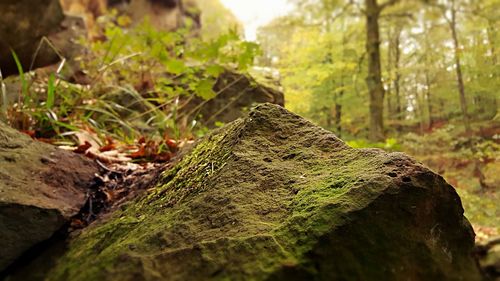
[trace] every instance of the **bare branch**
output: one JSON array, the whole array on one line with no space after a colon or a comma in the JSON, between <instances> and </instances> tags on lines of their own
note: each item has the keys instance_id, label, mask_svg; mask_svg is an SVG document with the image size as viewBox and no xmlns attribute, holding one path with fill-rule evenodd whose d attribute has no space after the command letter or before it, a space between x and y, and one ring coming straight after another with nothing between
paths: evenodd
<instances>
[{"instance_id":1,"label":"bare branch","mask_svg":"<svg viewBox=\"0 0 500 281\"><path fill-rule=\"evenodd\" d=\"M344 16L348 13L349 9L354 3L351 1L345 4L341 9L338 14L334 15L332 23L336 20Z\"/></svg>"},{"instance_id":2,"label":"bare branch","mask_svg":"<svg viewBox=\"0 0 500 281\"><path fill-rule=\"evenodd\" d=\"M390 14L384 14L379 17L384 18L404 18L415 19L413 15L414 14L408 13L392 13Z\"/></svg>"},{"instance_id":3,"label":"bare branch","mask_svg":"<svg viewBox=\"0 0 500 281\"><path fill-rule=\"evenodd\" d=\"M443 16L443 17L450 26L452 24L452 20L448 18L447 14L448 8L444 4L432 3L427 2L428 5L432 7L438 8L441 12Z\"/></svg>"},{"instance_id":4,"label":"bare branch","mask_svg":"<svg viewBox=\"0 0 500 281\"><path fill-rule=\"evenodd\" d=\"M383 4L379 5L379 11L383 11L386 8L393 5L397 4L400 0L390 0L388 1Z\"/></svg>"}]
</instances>

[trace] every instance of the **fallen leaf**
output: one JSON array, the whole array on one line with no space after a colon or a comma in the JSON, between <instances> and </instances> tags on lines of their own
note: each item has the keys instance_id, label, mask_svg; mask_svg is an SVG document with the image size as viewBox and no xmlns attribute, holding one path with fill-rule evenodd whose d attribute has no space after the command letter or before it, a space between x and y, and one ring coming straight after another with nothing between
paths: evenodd
<instances>
[{"instance_id":1,"label":"fallen leaf","mask_svg":"<svg viewBox=\"0 0 500 281\"><path fill-rule=\"evenodd\" d=\"M22 130L19 132L21 132L31 137L31 138L35 138L36 132L33 130Z\"/></svg>"},{"instance_id":2,"label":"fallen leaf","mask_svg":"<svg viewBox=\"0 0 500 281\"><path fill-rule=\"evenodd\" d=\"M141 145L138 151L135 152L130 154L129 157L133 159L136 159L145 157L145 145Z\"/></svg>"},{"instance_id":3,"label":"fallen leaf","mask_svg":"<svg viewBox=\"0 0 500 281\"><path fill-rule=\"evenodd\" d=\"M106 145L101 147L99 150L101 152L105 152L109 151L114 150L116 149L116 145L114 141L111 137L107 137L106 140Z\"/></svg>"},{"instance_id":4,"label":"fallen leaf","mask_svg":"<svg viewBox=\"0 0 500 281\"><path fill-rule=\"evenodd\" d=\"M167 139L166 142L166 144L169 148L171 152L176 152L178 148L177 142L175 140L171 139Z\"/></svg>"},{"instance_id":5,"label":"fallen leaf","mask_svg":"<svg viewBox=\"0 0 500 281\"><path fill-rule=\"evenodd\" d=\"M78 146L73 152L80 154L84 154L93 146L87 141L85 141L85 143Z\"/></svg>"},{"instance_id":6,"label":"fallen leaf","mask_svg":"<svg viewBox=\"0 0 500 281\"><path fill-rule=\"evenodd\" d=\"M161 153L155 156L154 159L157 162L167 162L171 160L171 153L165 152L163 153Z\"/></svg>"}]
</instances>

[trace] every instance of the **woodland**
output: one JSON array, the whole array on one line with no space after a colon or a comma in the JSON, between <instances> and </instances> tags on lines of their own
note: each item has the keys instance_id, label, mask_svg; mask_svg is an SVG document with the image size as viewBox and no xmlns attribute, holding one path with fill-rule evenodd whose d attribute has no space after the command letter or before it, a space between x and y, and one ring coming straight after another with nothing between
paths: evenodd
<instances>
[{"instance_id":1,"label":"woodland","mask_svg":"<svg viewBox=\"0 0 500 281\"><path fill-rule=\"evenodd\" d=\"M294 1L298 9L292 14L275 20L260 30L258 39L264 54L258 60L261 65L275 69L286 95L287 107L335 133L355 147L376 147L407 152L440 173L461 192L463 197L471 196L470 215L494 228L500 224L498 212L499 198L495 191L498 186L498 90L500 81L496 76L499 70L498 57L499 1L388 1L382 4L374 1Z\"/></svg>"},{"instance_id":2,"label":"woodland","mask_svg":"<svg viewBox=\"0 0 500 281\"><path fill-rule=\"evenodd\" d=\"M293 1L297 6L295 13L275 20L260 30L258 39L264 54L257 59L260 64L275 69L286 95L287 107L335 133L354 147L373 147L406 152L440 173L462 194L470 216L498 231L499 206L500 199L495 191L498 187L498 90L500 81L496 76L499 70L498 57L499 1L389 1L382 3L370 1ZM470 195L471 205L467 202Z\"/></svg>"},{"instance_id":3,"label":"woodland","mask_svg":"<svg viewBox=\"0 0 500 281\"><path fill-rule=\"evenodd\" d=\"M433 280L500 280L500 43L500 0L287 0L289 10L258 28L256 41L245 40L245 23L218 0L0 0L0 280Z\"/></svg>"}]
</instances>

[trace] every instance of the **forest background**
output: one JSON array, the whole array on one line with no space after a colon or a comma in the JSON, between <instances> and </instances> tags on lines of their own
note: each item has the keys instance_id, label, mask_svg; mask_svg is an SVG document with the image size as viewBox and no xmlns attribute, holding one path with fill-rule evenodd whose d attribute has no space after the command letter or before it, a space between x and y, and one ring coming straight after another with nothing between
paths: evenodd
<instances>
[{"instance_id":1,"label":"forest background","mask_svg":"<svg viewBox=\"0 0 500 281\"><path fill-rule=\"evenodd\" d=\"M414 1L336 0L290 0L294 8L286 15L275 19L258 30L258 41L264 53L257 62L279 79L281 87L286 95L286 107L335 133L354 147L377 147L388 150L406 152L444 176L448 182L455 186L463 199L467 216L475 226L478 238L498 234L500 223L500 197L498 193L500 167L498 160L500 117L498 113L498 103L500 84L499 44L500 40L500 0L473 1L463 0Z\"/></svg>"},{"instance_id":2,"label":"forest background","mask_svg":"<svg viewBox=\"0 0 500 281\"><path fill-rule=\"evenodd\" d=\"M212 88L225 69L251 74L261 83L284 92L286 108L335 133L353 147L372 147L407 153L442 175L461 195L467 216L474 226L480 241L500 234L500 169L499 161L500 134L499 95L500 83L500 0L288 0L286 11L254 32L255 42L243 40L246 26L222 4L232 0L198 0L201 12L201 29L195 37L191 27L196 23L187 21L184 27L174 32L158 32L145 22L128 30L130 20L111 11L97 21L104 31L105 41L82 39L81 43L87 51L76 59L89 81L84 87L63 80L66 67L61 64L57 71L38 79L20 67L18 81L20 97L15 104L9 104L7 95L2 94L1 118L13 127L60 146L68 144L68 139L84 129L98 135L107 148L112 147L112 141L137 144L139 139L168 136L178 141L202 136L209 130L198 122L182 123L182 107L196 97L208 101L220 94ZM168 155L168 143L157 143L158 155Z\"/></svg>"}]
</instances>

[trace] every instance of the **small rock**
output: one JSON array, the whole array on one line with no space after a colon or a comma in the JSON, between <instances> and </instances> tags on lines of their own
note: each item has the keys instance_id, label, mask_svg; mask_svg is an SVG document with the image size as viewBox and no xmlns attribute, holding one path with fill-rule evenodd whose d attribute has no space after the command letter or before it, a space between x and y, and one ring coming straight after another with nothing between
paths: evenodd
<instances>
[{"instance_id":1,"label":"small rock","mask_svg":"<svg viewBox=\"0 0 500 281\"><path fill-rule=\"evenodd\" d=\"M0 272L4 269L22 254L36 244L49 238L67 222L73 215L77 214L86 201L86 192L97 169L94 163L81 157L73 157L73 153L60 150L50 145L34 141L27 136L10 128L6 125L0 122L0 192L2 196L0 200Z\"/></svg>"},{"instance_id":2,"label":"small rock","mask_svg":"<svg viewBox=\"0 0 500 281\"><path fill-rule=\"evenodd\" d=\"M38 55L34 59L33 56L37 51L43 37L55 33L59 32L61 23L64 17L58 0L5 0L0 2L0 64L2 73L5 77L12 74L17 74L17 67L12 55L11 49L15 51L22 65L24 71L30 70L30 66L37 67L53 64L59 60L57 54L46 44L42 45L38 51Z\"/></svg>"}]
</instances>

